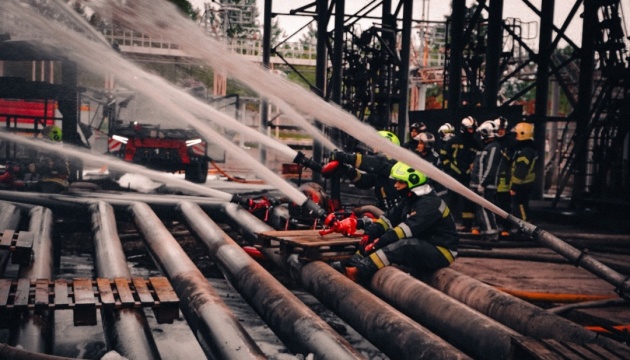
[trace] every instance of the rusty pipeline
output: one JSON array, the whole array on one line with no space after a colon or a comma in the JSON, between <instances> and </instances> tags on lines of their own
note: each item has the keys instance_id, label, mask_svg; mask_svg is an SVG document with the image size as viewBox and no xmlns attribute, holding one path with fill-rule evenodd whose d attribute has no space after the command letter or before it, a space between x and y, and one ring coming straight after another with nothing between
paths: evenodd
<instances>
[{"instance_id":1,"label":"rusty pipeline","mask_svg":"<svg viewBox=\"0 0 630 360\"><path fill-rule=\"evenodd\" d=\"M394 267L389 266L383 268L376 273L370 283L372 291L399 310L447 341L476 359L505 359L510 358L513 348L511 341L511 336L519 336L517 332L495 321L409 275Z\"/></svg>"},{"instance_id":2,"label":"rusty pipeline","mask_svg":"<svg viewBox=\"0 0 630 360\"><path fill-rule=\"evenodd\" d=\"M54 273L53 246L52 236L53 220L52 212L48 209L41 207L34 207L29 212L29 231L33 233L33 255L31 264L20 266L19 277L32 280L43 279L51 280ZM12 323L17 325L11 328L10 345L21 347L25 350L40 353L52 353L52 330L54 322L54 312L43 309L36 310L26 310L13 316L21 319L13 319Z\"/></svg>"},{"instance_id":3,"label":"rusty pipeline","mask_svg":"<svg viewBox=\"0 0 630 360\"><path fill-rule=\"evenodd\" d=\"M307 306L255 261L195 204L183 201L178 208L193 234L205 244L211 257L218 263L224 274L232 284L290 349L298 353L306 354L313 353L317 359L363 359L364 357Z\"/></svg>"},{"instance_id":4,"label":"rusty pipeline","mask_svg":"<svg viewBox=\"0 0 630 360\"><path fill-rule=\"evenodd\" d=\"M388 304L335 270L327 264L321 261L314 261L295 268L295 275L304 287L388 356L393 359L470 359L467 355L462 352L409 318Z\"/></svg>"},{"instance_id":5,"label":"rusty pipeline","mask_svg":"<svg viewBox=\"0 0 630 360\"><path fill-rule=\"evenodd\" d=\"M568 244L552 234L530 223L524 221L510 214L507 219L509 221L530 237L553 250L569 260L576 266L582 267L602 279L608 282L616 287L616 291L626 300L630 300L630 278L612 269L590 255L587 250L582 251Z\"/></svg>"},{"instance_id":6,"label":"rusty pipeline","mask_svg":"<svg viewBox=\"0 0 630 360\"><path fill-rule=\"evenodd\" d=\"M444 268L426 276L421 279L431 286L514 330L523 335L535 338L552 339L579 343L598 342L604 345L614 347L621 346L616 341L602 337L598 337L596 333L587 330L575 323L548 312L543 309L494 288L477 280L449 268Z\"/></svg>"},{"instance_id":7,"label":"rusty pipeline","mask_svg":"<svg viewBox=\"0 0 630 360\"><path fill-rule=\"evenodd\" d=\"M180 301L180 307L203 350L209 358L226 359L261 359L265 358L264 354L245 330L236 317L221 299L214 289L165 227L153 211L144 203L134 202L129 206L129 211L137 227L142 234L155 260L169 279Z\"/></svg>"},{"instance_id":8,"label":"rusty pipeline","mask_svg":"<svg viewBox=\"0 0 630 360\"><path fill-rule=\"evenodd\" d=\"M143 310L130 308L113 309L104 306L101 310L101 316L108 347L116 351L122 356L131 359L157 359L161 358ZM95 269L98 277L111 279L118 278L125 278L131 281L131 276L117 231L116 222L112 206L104 202L100 201L90 207L95 253Z\"/></svg>"}]
</instances>

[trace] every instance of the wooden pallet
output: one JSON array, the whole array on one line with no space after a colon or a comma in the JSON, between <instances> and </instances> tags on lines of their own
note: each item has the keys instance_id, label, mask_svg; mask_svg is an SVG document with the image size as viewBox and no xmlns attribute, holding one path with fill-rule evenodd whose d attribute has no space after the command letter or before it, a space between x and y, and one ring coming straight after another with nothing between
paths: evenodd
<instances>
[{"instance_id":1,"label":"wooden pallet","mask_svg":"<svg viewBox=\"0 0 630 360\"><path fill-rule=\"evenodd\" d=\"M301 260L314 261L314 260L331 261L344 259L349 257L356 252L361 237L348 237L338 233L332 233L323 236L319 234L319 230L294 230L292 231L269 231L258 234L256 246L267 248L279 248L280 254L285 255L298 254ZM359 236L363 232L358 232Z\"/></svg>"},{"instance_id":2,"label":"wooden pallet","mask_svg":"<svg viewBox=\"0 0 630 360\"><path fill-rule=\"evenodd\" d=\"M75 326L88 325L97 325L96 310L102 308L118 309L129 308L152 307L158 323L172 323L179 315L179 300L167 279L163 277L150 277L149 279L137 278L130 280L123 278L108 279L100 278L95 280L84 278L79 278L68 281L61 279L50 281L46 279L41 279L34 281L27 279L21 279L14 281L7 279L0 279L0 326L7 326L11 313L28 310L62 310L69 309L73 310L73 317Z\"/></svg>"},{"instance_id":3,"label":"wooden pallet","mask_svg":"<svg viewBox=\"0 0 630 360\"><path fill-rule=\"evenodd\" d=\"M527 337L513 337L512 342L514 346L514 355L511 359L518 360L602 360L630 359L630 349L621 344L613 349L604 347L598 344L590 343L579 344L551 339L542 339L538 340Z\"/></svg>"},{"instance_id":4,"label":"wooden pallet","mask_svg":"<svg viewBox=\"0 0 630 360\"><path fill-rule=\"evenodd\" d=\"M0 249L5 249L12 252L12 263L14 264L27 265L31 263L32 259L33 251L32 249L34 240L34 236L33 232L24 231L16 232L13 230L6 230L0 234Z\"/></svg>"}]
</instances>

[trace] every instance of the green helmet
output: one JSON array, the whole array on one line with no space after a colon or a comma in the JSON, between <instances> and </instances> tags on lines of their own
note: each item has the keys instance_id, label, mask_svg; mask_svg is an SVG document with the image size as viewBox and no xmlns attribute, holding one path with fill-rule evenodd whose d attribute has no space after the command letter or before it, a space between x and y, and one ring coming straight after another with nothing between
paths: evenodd
<instances>
[{"instance_id":1,"label":"green helmet","mask_svg":"<svg viewBox=\"0 0 630 360\"><path fill-rule=\"evenodd\" d=\"M401 162L397 162L391 169L390 178L400 181L406 182L410 190L415 187L426 183L427 179L426 175L416 170Z\"/></svg>"},{"instance_id":2,"label":"green helmet","mask_svg":"<svg viewBox=\"0 0 630 360\"><path fill-rule=\"evenodd\" d=\"M62 131L60 127L56 126L46 126L42 131L42 136L47 137L53 141L59 142L62 141Z\"/></svg>"},{"instance_id":3,"label":"green helmet","mask_svg":"<svg viewBox=\"0 0 630 360\"><path fill-rule=\"evenodd\" d=\"M393 143L398 146L400 146L400 142L398 137L393 133L389 131L383 130L382 131L378 131L378 134L383 137L387 139Z\"/></svg>"}]
</instances>

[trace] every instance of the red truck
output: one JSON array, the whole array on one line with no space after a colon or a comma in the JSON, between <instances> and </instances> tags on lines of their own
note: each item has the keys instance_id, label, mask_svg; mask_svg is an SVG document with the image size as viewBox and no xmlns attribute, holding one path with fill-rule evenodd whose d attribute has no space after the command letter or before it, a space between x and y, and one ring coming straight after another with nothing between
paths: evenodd
<instances>
[{"instance_id":1,"label":"red truck","mask_svg":"<svg viewBox=\"0 0 630 360\"><path fill-rule=\"evenodd\" d=\"M128 162L139 164L158 171L176 172L184 171L186 180L196 183L205 183L207 179L208 169L207 143L201 138L197 132L191 129L163 129L158 125L142 124L135 122L125 124L118 122L108 130L108 153Z\"/></svg>"}]
</instances>

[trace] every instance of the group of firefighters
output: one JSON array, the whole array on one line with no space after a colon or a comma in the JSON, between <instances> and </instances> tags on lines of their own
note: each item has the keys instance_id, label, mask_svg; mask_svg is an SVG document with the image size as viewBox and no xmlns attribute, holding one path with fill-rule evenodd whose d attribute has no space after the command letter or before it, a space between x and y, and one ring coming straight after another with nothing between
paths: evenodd
<instances>
[{"instance_id":1,"label":"group of firefighters","mask_svg":"<svg viewBox=\"0 0 630 360\"><path fill-rule=\"evenodd\" d=\"M358 188L373 188L377 205L383 212L378 218L349 216L341 220L328 216L324 224L334 231L345 234L353 234L358 228L364 231L357 251L350 259L330 264L336 269L355 281L365 284L382 266L395 265L415 274L433 271L450 265L456 257L459 238L458 230L482 235L485 240L496 241L501 236L509 236L511 228L507 221L498 223L493 213L451 191L429 178L423 173L376 150L370 154L352 153L332 151L329 162L321 168L324 176L338 174L347 178ZM519 121L509 132L507 119L501 117L478 124L472 116L462 119L458 135L451 123L444 123L438 129L439 143L421 122L410 126L410 140L402 145L499 207L519 218L527 220L528 202L535 178L535 167L538 156L534 144L534 124ZM397 145L401 145L397 136L389 131L379 131L380 135ZM455 219L461 219L461 226L457 228ZM459 214L451 213L454 208Z\"/></svg>"}]
</instances>

